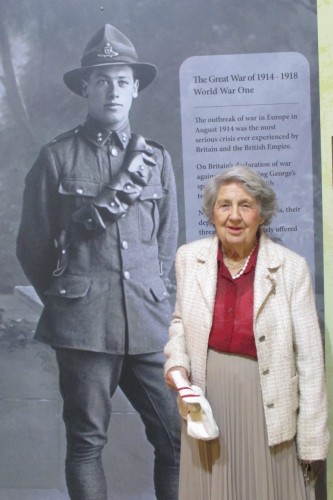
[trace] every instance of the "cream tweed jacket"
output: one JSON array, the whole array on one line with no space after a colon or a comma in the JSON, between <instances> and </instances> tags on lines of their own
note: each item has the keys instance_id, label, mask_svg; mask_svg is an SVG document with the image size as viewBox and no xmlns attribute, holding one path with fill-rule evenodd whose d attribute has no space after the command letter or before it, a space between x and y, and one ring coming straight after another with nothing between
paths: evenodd
<instances>
[{"instance_id":1,"label":"cream tweed jacket","mask_svg":"<svg viewBox=\"0 0 333 500\"><path fill-rule=\"evenodd\" d=\"M322 342L315 306L310 274L305 259L284 247L273 242L266 235L261 234L254 283L254 331L269 446L290 440L296 435L298 454L303 460L318 460L327 457L329 438L327 426L327 399L325 385ZM176 366L184 366L190 375L192 383L198 385L204 390L206 386L206 367L208 340L212 323L217 277L217 259L218 237L208 238L190 243L179 248L176 256L177 300L169 332L169 340L165 348L166 361L165 372Z\"/></svg>"}]
</instances>

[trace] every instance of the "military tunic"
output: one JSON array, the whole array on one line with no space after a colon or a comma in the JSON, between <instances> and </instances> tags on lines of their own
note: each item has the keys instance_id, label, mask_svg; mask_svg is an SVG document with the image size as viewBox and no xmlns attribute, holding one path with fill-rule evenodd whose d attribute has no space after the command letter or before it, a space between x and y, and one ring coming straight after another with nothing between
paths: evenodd
<instances>
[{"instance_id":1,"label":"military tunic","mask_svg":"<svg viewBox=\"0 0 333 500\"><path fill-rule=\"evenodd\" d=\"M175 182L170 156L161 144L145 139L146 147L153 151L155 166L151 167L151 177L138 198L123 217L107 225L104 231L91 231L73 220L73 213L85 203L93 199L121 172L130 142L131 133L129 123L116 132L110 133L89 117L85 124L61 135L43 147L38 158L26 178L22 218L17 245L17 255L26 274L45 304L36 332L35 338L55 347L65 347L116 354L137 354L161 351L165 345L171 313L165 281L173 262L177 244L178 227Z\"/></svg>"}]
</instances>

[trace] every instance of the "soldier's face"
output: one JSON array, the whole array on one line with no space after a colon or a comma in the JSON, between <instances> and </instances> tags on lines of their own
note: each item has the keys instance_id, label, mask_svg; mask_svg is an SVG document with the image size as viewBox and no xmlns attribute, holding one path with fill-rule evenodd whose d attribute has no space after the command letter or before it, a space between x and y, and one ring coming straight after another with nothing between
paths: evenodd
<instances>
[{"instance_id":1,"label":"soldier's face","mask_svg":"<svg viewBox=\"0 0 333 500\"><path fill-rule=\"evenodd\" d=\"M128 119L128 115L131 107L133 98L137 98L138 92L139 81L134 79L132 67L124 65L116 65L94 69L87 80L82 82L83 94L88 100L88 111L90 116L98 121L110 130L116 130L122 126Z\"/></svg>"}]
</instances>

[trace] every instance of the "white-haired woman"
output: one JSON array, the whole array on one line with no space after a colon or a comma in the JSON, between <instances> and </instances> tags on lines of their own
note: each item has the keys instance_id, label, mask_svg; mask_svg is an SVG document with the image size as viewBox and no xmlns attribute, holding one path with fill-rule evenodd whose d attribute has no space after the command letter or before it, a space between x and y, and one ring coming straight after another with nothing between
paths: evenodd
<instances>
[{"instance_id":1,"label":"white-haired woman","mask_svg":"<svg viewBox=\"0 0 333 500\"><path fill-rule=\"evenodd\" d=\"M327 424L327 402L324 377L322 342L316 312L310 274L304 258L269 239L261 230L261 226L270 222L277 209L276 197L273 191L254 170L244 166L235 166L210 179L205 187L204 210L216 231L215 236L182 246L178 251L176 261L177 297L175 310L170 328L170 337L165 349L167 359L165 367L167 384L175 389L172 371L180 370L185 379L201 388L210 403L221 435L212 441L200 441L187 436L185 422L182 433L180 500L302 500L314 498L314 487L303 478L303 473L315 461L326 459L329 439Z\"/></svg>"}]
</instances>

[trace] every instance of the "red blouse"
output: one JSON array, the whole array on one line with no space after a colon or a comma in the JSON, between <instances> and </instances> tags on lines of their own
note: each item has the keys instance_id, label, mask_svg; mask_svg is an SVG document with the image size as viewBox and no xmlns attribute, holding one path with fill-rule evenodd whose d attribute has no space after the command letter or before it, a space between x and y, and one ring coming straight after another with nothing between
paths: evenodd
<instances>
[{"instance_id":1,"label":"red blouse","mask_svg":"<svg viewBox=\"0 0 333 500\"><path fill-rule=\"evenodd\" d=\"M212 326L209 339L209 347L221 352L239 354L257 358L253 329L253 313L254 293L253 288L255 269L259 245L257 244L251 256L245 272L240 277L233 279L228 269L223 261L223 256L220 246L218 252L218 273L216 294Z\"/></svg>"}]
</instances>

